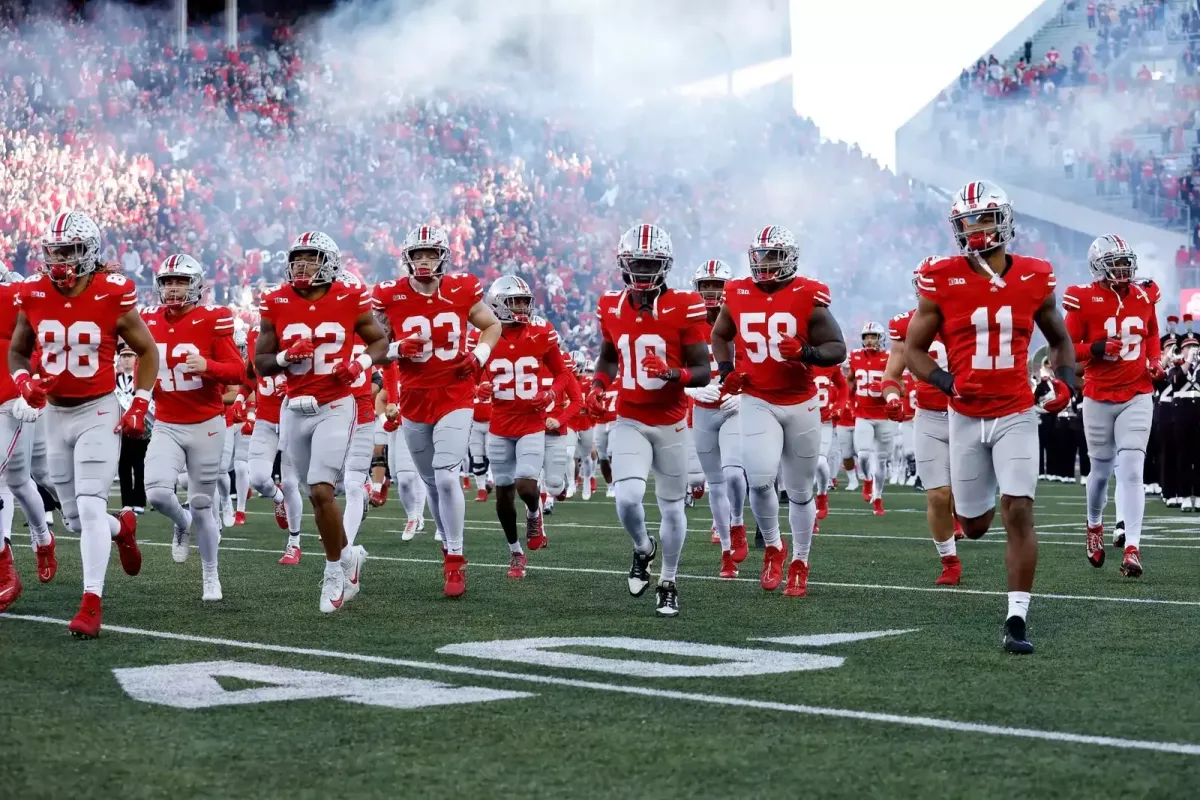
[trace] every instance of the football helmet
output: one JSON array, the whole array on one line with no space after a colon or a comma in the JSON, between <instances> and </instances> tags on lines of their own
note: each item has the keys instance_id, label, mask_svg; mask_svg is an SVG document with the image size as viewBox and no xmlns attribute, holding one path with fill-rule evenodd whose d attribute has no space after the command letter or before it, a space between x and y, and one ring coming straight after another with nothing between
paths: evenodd
<instances>
[{"instance_id":1,"label":"football helmet","mask_svg":"<svg viewBox=\"0 0 1200 800\"><path fill-rule=\"evenodd\" d=\"M1108 234L1096 238L1091 244L1088 250L1088 265L1095 280L1105 280L1115 283L1128 283L1135 278L1137 269L1137 256L1127 241L1115 234Z\"/></svg>"},{"instance_id":2,"label":"football helmet","mask_svg":"<svg viewBox=\"0 0 1200 800\"><path fill-rule=\"evenodd\" d=\"M588 364L588 359L586 353L581 350L576 350L571 353L571 359L574 371L577 375L581 375L586 371Z\"/></svg>"},{"instance_id":3,"label":"football helmet","mask_svg":"<svg viewBox=\"0 0 1200 800\"><path fill-rule=\"evenodd\" d=\"M707 308L719 308L723 302L725 284L734 277L728 264L720 260L714 259L706 262L698 267L693 277L693 285L695 289L701 296Z\"/></svg>"},{"instance_id":4,"label":"football helmet","mask_svg":"<svg viewBox=\"0 0 1200 800\"><path fill-rule=\"evenodd\" d=\"M974 181L964 186L955 197L950 210L949 219L957 244L963 253L983 253L1008 244L1014 237L1013 209L1005 191L991 181ZM986 226L990 216L990 227Z\"/></svg>"},{"instance_id":5,"label":"football helmet","mask_svg":"<svg viewBox=\"0 0 1200 800\"><path fill-rule=\"evenodd\" d=\"M501 323L522 324L530 323L534 298L530 287L526 281L517 276L507 275L496 280L488 290L486 300Z\"/></svg>"},{"instance_id":6,"label":"football helmet","mask_svg":"<svg viewBox=\"0 0 1200 800\"><path fill-rule=\"evenodd\" d=\"M428 279L444 275L450 259L449 237L442 228L430 225L422 225L411 230L405 238L402 248L401 258L404 274L414 277ZM413 253L422 250L434 250L437 254L437 262L433 267L423 263L419 265L413 260Z\"/></svg>"},{"instance_id":7,"label":"football helmet","mask_svg":"<svg viewBox=\"0 0 1200 800\"><path fill-rule=\"evenodd\" d=\"M792 277L798 270L799 247L797 239L791 231L781 226L770 225L760 229L748 251L749 263L752 280L757 283L786 280Z\"/></svg>"},{"instance_id":8,"label":"football helmet","mask_svg":"<svg viewBox=\"0 0 1200 800\"><path fill-rule=\"evenodd\" d=\"M300 234L292 243L287 254L286 278L293 287L300 288L330 284L336 279L341 269L341 256L339 247L331 237L321 231L311 231ZM301 254L314 254L318 268L312 275L296 273L296 265L300 263L296 257Z\"/></svg>"},{"instance_id":9,"label":"football helmet","mask_svg":"<svg viewBox=\"0 0 1200 800\"><path fill-rule=\"evenodd\" d=\"M98 227L92 219L84 213L72 210L57 214L49 229L43 236L41 242L47 275L54 284L70 288L79 279L96 271L101 245L101 235Z\"/></svg>"},{"instance_id":10,"label":"football helmet","mask_svg":"<svg viewBox=\"0 0 1200 800\"><path fill-rule=\"evenodd\" d=\"M233 341L235 345L239 350L244 358L247 354L248 337L246 327L235 326L232 335Z\"/></svg>"},{"instance_id":11,"label":"football helmet","mask_svg":"<svg viewBox=\"0 0 1200 800\"><path fill-rule=\"evenodd\" d=\"M868 321L862 328L861 336L864 349L877 351L883 349L883 341L885 333L884 328L878 322L872 321Z\"/></svg>"},{"instance_id":12,"label":"football helmet","mask_svg":"<svg viewBox=\"0 0 1200 800\"><path fill-rule=\"evenodd\" d=\"M670 236L657 225L639 223L625 232L618 243L617 260L625 284L632 290L645 292L665 287L667 276L673 264L673 247Z\"/></svg>"},{"instance_id":13,"label":"football helmet","mask_svg":"<svg viewBox=\"0 0 1200 800\"><path fill-rule=\"evenodd\" d=\"M18 273L8 269L4 263L0 260L0 285L9 285L23 282L23 277Z\"/></svg>"},{"instance_id":14,"label":"football helmet","mask_svg":"<svg viewBox=\"0 0 1200 800\"><path fill-rule=\"evenodd\" d=\"M154 284L159 303L164 306L173 307L196 304L200 302L205 285L203 266L188 254L172 254L161 262L155 274ZM167 280L184 278L188 281L184 287L166 285Z\"/></svg>"}]
</instances>

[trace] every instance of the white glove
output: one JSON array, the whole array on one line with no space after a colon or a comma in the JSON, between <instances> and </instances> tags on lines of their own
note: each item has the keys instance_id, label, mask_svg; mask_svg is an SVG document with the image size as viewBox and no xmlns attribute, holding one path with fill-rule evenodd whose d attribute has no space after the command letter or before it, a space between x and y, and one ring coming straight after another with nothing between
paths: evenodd
<instances>
[{"instance_id":1,"label":"white glove","mask_svg":"<svg viewBox=\"0 0 1200 800\"><path fill-rule=\"evenodd\" d=\"M740 408L740 395L728 395L721 401L721 410L729 412L736 411Z\"/></svg>"},{"instance_id":2,"label":"white glove","mask_svg":"<svg viewBox=\"0 0 1200 800\"><path fill-rule=\"evenodd\" d=\"M317 414L319 409L318 404L314 396L297 396L288 399L288 408L297 413L309 416Z\"/></svg>"},{"instance_id":3,"label":"white glove","mask_svg":"<svg viewBox=\"0 0 1200 800\"><path fill-rule=\"evenodd\" d=\"M37 421L40 417L44 409L36 409L30 406L24 398L18 396L15 400L11 410L12 416L21 423L32 423Z\"/></svg>"},{"instance_id":4,"label":"white glove","mask_svg":"<svg viewBox=\"0 0 1200 800\"><path fill-rule=\"evenodd\" d=\"M719 386L712 384L697 388L693 397L697 402L706 403L715 403L720 399L721 393Z\"/></svg>"}]
</instances>

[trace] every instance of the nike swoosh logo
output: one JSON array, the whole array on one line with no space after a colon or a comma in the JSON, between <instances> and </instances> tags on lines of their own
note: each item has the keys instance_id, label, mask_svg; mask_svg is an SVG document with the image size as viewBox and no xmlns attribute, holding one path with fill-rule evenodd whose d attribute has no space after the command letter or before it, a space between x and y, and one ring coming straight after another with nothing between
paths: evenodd
<instances>
[{"instance_id":1,"label":"nike swoosh logo","mask_svg":"<svg viewBox=\"0 0 1200 800\"><path fill-rule=\"evenodd\" d=\"M0 592L0 599L6 596L13 591L15 587L10 587Z\"/></svg>"},{"instance_id":2,"label":"nike swoosh logo","mask_svg":"<svg viewBox=\"0 0 1200 800\"><path fill-rule=\"evenodd\" d=\"M337 296L336 300L340 301L350 297L350 294L344 294Z\"/></svg>"},{"instance_id":3,"label":"nike swoosh logo","mask_svg":"<svg viewBox=\"0 0 1200 800\"><path fill-rule=\"evenodd\" d=\"M197 320L193 320L193 324L199 324L205 320L202 319L195 319Z\"/></svg>"},{"instance_id":4,"label":"nike swoosh logo","mask_svg":"<svg viewBox=\"0 0 1200 800\"><path fill-rule=\"evenodd\" d=\"M210 438L218 434L216 433L218 432L208 432L208 434L207 434Z\"/></svg>"},{"instance_id":5,"label":"nike swoosh logo","mask_svg":"<svg viewBox=\"0 0 1200 800\"><path fill-rule=\"evenodd\" d=\"M100 416L106 415L109 412L101 411L97 411L97 415Z\"/></svg>"},{"instance_id":6,"label":"nike swoosh logo","mask_svg":"<svg viewBox=\"0 0 1200 800\"><path fill-rule=\"evenodd\" d=\"M330 407L331 409L335 409L340 407L340 404L332 404L334 405L330 405Z\"/></svg>"},{"instance_id":7,"label":"nike swoosh logo","mask_svg":"<svg viewBox=\"0 0 1200 800\"><path fill-rule=\"evenodd\" d=\"M660 308L659 311L661 313L668 313L674 310L674 307L670 307L668 308Z\"/></svg>"},{"instance_id":8,"label":"nike swoosh logo","mask_svg":"<svg viewBox=\"0 0 1200 800\"><path fill-rule=\"evenodd\" d=\"M811 406L807 408L807 411L810 412L817 410L817 406Z\"/></svg>"},{"instance_id":9,"label":"nike swoosh logo","mask_svg":"<svg viewBox=\"0 0 1200 800\"><path fill-rule=\"evenodd\" d=\"M104 299L105 299L106 295L103 294L99 294L94 296L94 300L96 301L100 301Z\"/></svg>"},{"instance_id":10,"label":"nike swoosh logo","mask_svg":"<svg viewBox=\"0 0 1200 800\"><path fill-rule=\"evenodd\" d=\"M1030 274L1028 275L1024 275L1019 278L1023 281L1026 281L1036 276Z\"/></svg>"},{"instance_id":11,"label":"nike swoosh logo","mask_svg":"<svg viewBox=\"0 0 1200 800\"><path fill-rule=\"evenodd\" d=\"M462 287L454 287L449 289L448 288L448 293L454 293L458 292L461 288Z\"/></svg>"}]
</instances>

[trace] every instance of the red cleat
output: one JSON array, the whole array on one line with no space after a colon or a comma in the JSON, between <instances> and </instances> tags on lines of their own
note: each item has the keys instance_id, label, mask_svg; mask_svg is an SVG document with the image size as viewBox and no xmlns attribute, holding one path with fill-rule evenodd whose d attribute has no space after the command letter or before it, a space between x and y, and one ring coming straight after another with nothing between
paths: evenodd
<instances>
[{"instance_id":1,"label":"red cleat","mask_svg":"<svg viewBox=\"0 0 1200 800\"><path fill-rule=\"evenodd\" d=\"M234 526L244 526L246 517L245 516L245 512L240 511L236 511L234 518Z\"/></svg>"},{"instance_id":2,"label":"red cleat","mask_svg":"<svg viewBox=\"0 0 1200 800\"><path fill-rule=\"evenodd\" d=\"M590 490L593 494L596 492L597 484L595 477L590 477Z\"/></svg>"},{"instance_id":3,"label":"red cleat","mask_svg":"<svg viewBox=\"0 0 1200 800\"><path fill-rule=\"evenodd\" d=\"M47 545L40 545L36 547L37 575L39 582L45 583L49 582L54 578L57 569L56 542L52 533L50 541Z\"/></svg>"},{"instance_id":4,"label":"red cleat","mask_svg":"<svg viewBox=\"0 0 1200 800\"><path fill-rule=\"evenodd\" d=\"M782 540L777 547L767 546L764 551L763 567L760 579L760 586L767 591L775 591L783 580L783 568L786 558L786 547Z\"/></svg>"},{"instance_id":5,"label":"red cleat","mask_svg":"<svg viewBox=\"0 0 1200 800\"><path fill-rule=\"evenodd\" d=\"M864 479L862 486L862 498L865 503L870 503L871 501L873 486L873 481L871 480Z\"/></svg>"},{"instance_id":6,"label":"red cleat","mask_svg":"<svg viewBox=\"0 0 1200 800\"><path fill-rule=\"evenodd\" d=\"M716 544L720 544L720 538L716 528L713 525L710 531L710 542Z\"/></svg>"},{"instance_id":7,"label":"red cleat","mask_svg":"<svg viewBox=\"0 0 1200 800\"><path fill-rule=\"evenodd\" d=\"M820 531L820 524L819 520L814 520L813 533L814 536L819 535Z\"/></svg>"},{"instance_id":8,"label":"red cleat","mask_svg":"<svg viewBox=\"0 0 1200 800\"><path fill-rule=\"evenodd\" d=\"M746 558L748 554L748 547L746 535L746 529L744 525L735 525L731 527L731 549L733 560L737 563L742 563Z\"/></svg>"},{"instance_id":9,"label":"red cleat","mask_svg":"<svg viewBox=\"0 0 1200 800\"><path fill-rule=\"evenodd\" d=\"M960 521L955 515L954 524L954 537L956 541L961 540L966 537Z\"/></svg>"},{"instance_id":10,"label":"red cleat","mask_svg":"<svg viewBox=\"0 0 1200 800\"><path fill-rule=\"evenodd\" d=\"M288 521L285 502L281 500L274 503L274 516L278 527L283 530L288 530Z\"/></svg>"},{"instance_id":11,"label":"red cleat","mask_svg":"<svg viewBox=\"0 0 1200 800\"><path fill-rule=\"evenodd\" d=\"M1086 535L1086 555L1089 562L1094 567L1098 568L1103 566L1105 559L1105 552L1103 534L1103 524L1094 527L1088 524Z\"/></svg>"},{"instance_id":12,"label":"red cleat","mask_svg":"<svg viewBox=\"0 0 1200 800\"><path fill-rule=\"evenodd\" d=\"M458 597L464 594L466 587L465 573L466 559L462 554L446 554L444 560L444 572L445 580L444 593L446 597Z\"/></svg>"},{"instance_id":13,"label":"red cleat","mask_svg":"<svg viewBox=\"0 0 1200 800\"><path fill-rule=\"evenodd\" d=\"M114 540L117 546L119 558L126 575L135 576L139 574L142 563L142 556L136 540L137 517L132 510L125 510L115 515L120 524L120 529ZM97 612L97 630L98 626L98 610Z\"/></svg>"},{"instance_id":14,"label":"red cleat","mask_svg":"<svg viewBox=\"0 0 1200 800\"><path fill-rule=\"evenodd\" d=\"M872 501L873 514L876 516L884 516L885 512L884 510L882 498L877 498Z\"/></svg>"},{"instance_id":15,"label":"red cleat","mask_svg":"<svg viewBox=\"0 0 1200 800\"><path fill-rule=\"evenodd\" d=\"M4 549L0 553L0 613L8 609L19 597L22 591L22 585L13 560L11 545L3 541Z\"/></svg>"},{"instance_id":16,"label":"red cleat","mask_svg":"<svg viewBox=\"0 0 1200 800\"><path fill-rule=\"evenodd\" d=\"M470 480L469 476L465 476L462 478L463 490L468 492L470 489Z\"/></svg>"},{"instance_id":17,"label":"red cleat","mask_svg":"<svg viewBox=\"0 0 1200 800\"><path fill-rule=\"evenodd\" d=\"M527 559L525 553L512 553L510 559L510 566L506 577L513 579L524 579L526 572L526 567Z\"/></svg>"},{"instance_id":18,"label":"red cleat","mask_svg":"<svg viewBox=\"0 0 1200 800\"><path fill-rule=\"evenodd\" d=\"M479 489L476 494L475 502L486 502L488 498L488 493L486 489Z\"/></svg>"},{"instance_id":19,"label":"red cleat","mask_svg":"<svg viewBox=\"0 0 1200 800\"><path fill-rule=\"evenodd\" d=\"M1119 574L1124 577L1136 578L1140 578L1143 573L1139 550L1136 546L1129 546L1125 548L1122 564L1119 570Z\"/></svg>"},{"instance_id":20,"label":"red cleat","mask_svg":"<svg viewBox=\"0 0 1200 800\"><path fill-rule=\"evenodd\" d=\"M816 516L817 520L822 520L826 518L829 511L828 494L816 495Z\"/></svg>"},{"instance_id":21,"label":"red cleat","mask_svg":"<svg viewBox=\"0 0 1200 800\"><path fill-rule=\"evenodd\" d=\"M544 526L542 514L540 513L535 517L526 517L526 527L527 545L530 550L539 550L548 546L548 538L544 530Z\"/></svg>"},{"instance_id":22,"label":"red cleat","mask_svg":"<svg viewBox=\"0 0 1200 800\"><path fill-rule=\"evenodd\" d=\"M935 582L938 585L948 585L953 586L958 585L961 579L962 567L960 559L955 555L941 557L942 568L942 572Z\"/></svg>"},{"instance_id":23,"label":"red cleat","mask_svg":"<svg viewBox=\"0 0 1200 800\"><path fill-rule=\"evenodd\" d=\"M698 501L704 497L705 491L705 484L700 485L692 488L691 493L694 500Z\"/></svg>"},{"instance_id":24,"label":"red cleat","mask_svg":"<svg viewBox=\"0 0 1200 800\"><path fill-rule=\"evenodd\" d=\"M556 501L561 502L567 500L566 490L564 489L554 497Z\"/></svg>"},{"instance_id":25,"label":"red cleat","mask_svg":"<svg viewBox=\"0 0 1200 800\"><path fill-rule=\"evenodd\" d=\"M721 567L719 573L719 577L725 579L734 579L738 577L739 573L737 563L734 559L732 551L723 551L721 555Z\"/></svg>"},{"instance_id":26,"label":"red cleat","mask_svg":"<svg viewBox=\"0 0 1200 800\"><path fill-rule=\"evenodd\" d=\"M831 488L835 490L838 488L838 481L836 477L831 479Z\"/></svg>"},{"instance_id":27,"label":"red cleat","mask_svg":"<svg viewBox=\"0 0 1200 800\"><path fill-rule=\"evenodd\" d=\"M370 493L369 501L373 507L381 507L386 504L388 497L391 481L386 476L378 491Z\"/></svg>"},{"instance_id":28,"label":"red cleat","mask_svg":"<svg viewBox=\"0 0 1200 800\"><path fill-rule=\"evenodd\" d=\"M288 566L298 565L301 561L302 555L301 547L298 545L289 545L286 548L284 554L278 562L278 564Z\"/></svg>"},{"instance_id":29,"label":"red cleat","mask_svg":"<svg viewBox=\"0 0 1200 800\"><path fill-rule=\"evenodd\" d=\"M99 637L101 625L101 599L98 595L91 593L84 593L79 610L68 626L68 630L74 637L82 639L94 639Z\"/></svg>"},{"instance_id":30,"label":"red cleat","mask_svg":"<svg viewBox=\"0 0 1200 800\"><path fill-rule=\"evenodd\" d=\"M807 592L807 579L809 572L809 567L807 563L799 559L794 559L789 563L787 584L783 594L789 597L805 597Z\"/></svg>"}]
</instances>

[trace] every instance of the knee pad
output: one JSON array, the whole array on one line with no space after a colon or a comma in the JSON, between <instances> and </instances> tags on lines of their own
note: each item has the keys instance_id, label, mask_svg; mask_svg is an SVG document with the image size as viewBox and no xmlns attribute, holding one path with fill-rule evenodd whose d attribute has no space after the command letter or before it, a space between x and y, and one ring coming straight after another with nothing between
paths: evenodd
<instances>
[{"instance_id":1,"label":"knee pad","mask_svg":"<svg viewBox=\"0 0 1200 800\"><path fill-rule=\"evenodd\" d=\"M148 504L156 509L169 504L171 498L175 498L175 494L174 490L166 487L157 486L155 487L147 487L145 493Z\"/></svg>"},{"instance_id":2,"label":"knee pad","mask_svg":"<svg viewBox=\"0 0 1200 800\"><path fill-rule=\"evenodd\" d=\"M372 470L379 468L387 469L388 465L386 454L379 454L372 457L370 465Z\"/></svg>"},{"instance_id":3,"label":"knee pad","mask_svg":"<svg viewBox=\"0 0 1200 800\"><path fill-rule=\"evenodd\" d=\"M552 494L559 494L565 487L565 475L556 471L553 473L546 473L544 477L544 483L547 493Z\"/></svg>"},{"instance_id":4,"label":"knee pad","mask_svg":"<svg viewBox=\"0 0 1200 800\"><path fill-rule=\"evenodd\" d=\"M189 505L191 509L203 511L212 507L212 496L208 494L197 494L189 496Z\"/></svg>"}]
</instances>

